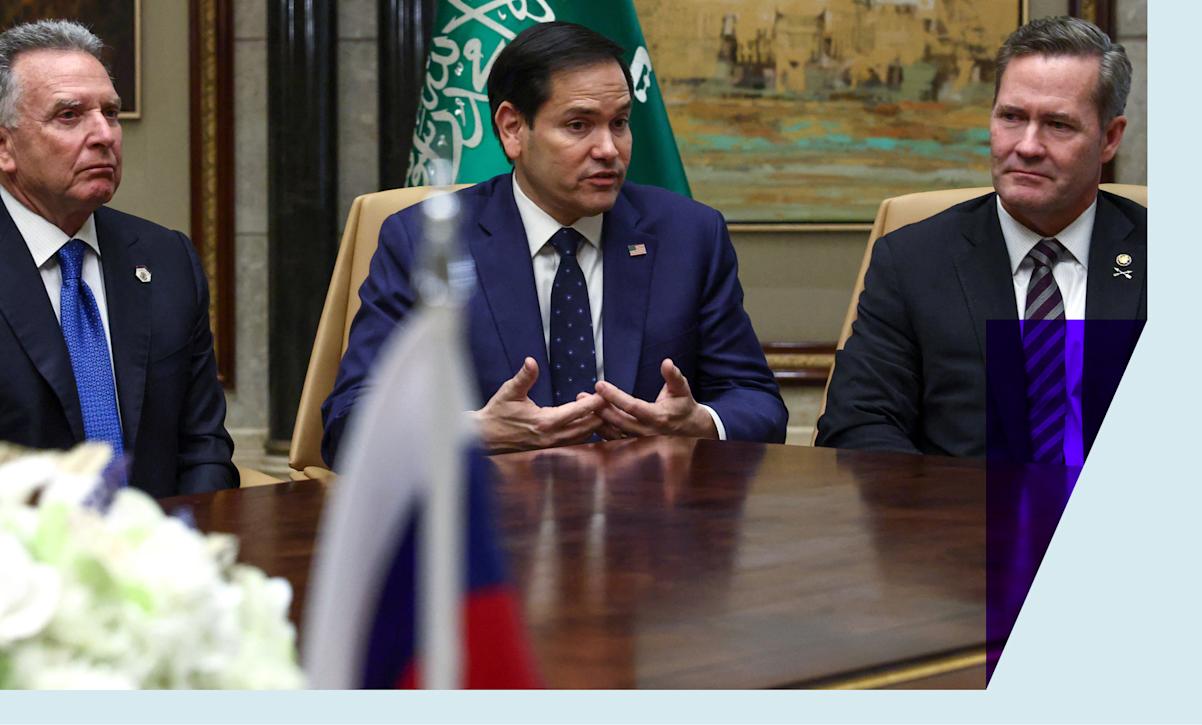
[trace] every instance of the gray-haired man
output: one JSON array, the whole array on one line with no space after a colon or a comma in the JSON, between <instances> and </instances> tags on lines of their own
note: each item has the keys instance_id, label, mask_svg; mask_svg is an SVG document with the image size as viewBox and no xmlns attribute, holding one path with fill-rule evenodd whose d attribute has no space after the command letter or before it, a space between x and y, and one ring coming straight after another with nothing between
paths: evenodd
<instances>
[{"instance_id":1,"label":"gray-haired man","mask_svg":"<svg viewBox=\"0 0 1202 725\"><path fill-rule=\"evenodd\" d=\"M238 486L238 474L231 462L232 443L224 428L225 400L216 376L208 314L208 287L194 250L184 235L103 206L117 190L121 177L120 101L100 57L101 41L81 25L63 21L44 21L16 26L0 34L0 370L0 439L39 448L68 447L85 439L105 441L129 461L127 481L157 496L200 492Z\"/></svg>"}]
</instances>

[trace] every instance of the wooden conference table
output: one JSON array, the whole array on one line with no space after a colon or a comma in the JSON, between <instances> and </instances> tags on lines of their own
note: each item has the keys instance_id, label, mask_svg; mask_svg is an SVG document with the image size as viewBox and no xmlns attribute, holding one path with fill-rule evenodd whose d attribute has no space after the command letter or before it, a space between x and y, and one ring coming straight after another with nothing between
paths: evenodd
<instances>
[{"instance_id":1,"label":"wooden conference table","mask_svg":"<svg viewBox=\"0 0 1202 725\"><path fill-rule=\"evenodd\" d=\"M499 528L543 677L554 688L984 687L985 647L985 465L979 461L688 439L649 438L493 457L500 474L496 487ZM308 481L168 499L166 509L189 505L200 529L237 533L241 538L241 559L291 581L296 596L291 615L299 623L315 532L327 490L321 483Z\"/></svg>"}]
</instances>

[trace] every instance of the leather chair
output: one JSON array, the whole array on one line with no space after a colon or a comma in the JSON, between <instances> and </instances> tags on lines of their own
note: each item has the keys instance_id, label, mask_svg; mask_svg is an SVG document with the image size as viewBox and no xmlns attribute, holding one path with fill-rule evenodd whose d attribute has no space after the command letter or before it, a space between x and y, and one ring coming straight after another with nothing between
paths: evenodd
<instances>
[{"instance_id":1,"label":"leather chair","mask_svg":"<svg viewBox=\"0 0 1202 725\"><path fill-rule=\"evenodd\" d=\"M320 407L332 390L341 358L346 348L351 324L360 305L358 290L368 274L371 259L376 249L381 226L387 217L432 195L447 191L428 187L410 187L361 195L355 199L349 213L315 338L298 408L289 454L289 462L294 479L332 480L333 476L321 456L322 421ZM451 191L466 187L466 184L447 187Z\"/></svg>"},{"instance_id":2,"label":"leather chair","mask_svg":"<svg viewBox=\"0 0 1202 725\"><path fill-rule=\"evenodd\" d=\"M973 187L915 193L885 199L879 207L855 283L836 349L841 350L847 342L857 315L858 300L864 288L864 278L870 262L874 244L878 238L904 226L923 220L957 204L993 191L992 187ZM1100 186L1103 190L1132 199L1146 207L1148 203L1147 186L1107 183ZM824 413L830 382L834 369L832 365L818 413L819 417ZM817 429L816 425L811 443L817 439Z\"/></svg>"}]
</instances>

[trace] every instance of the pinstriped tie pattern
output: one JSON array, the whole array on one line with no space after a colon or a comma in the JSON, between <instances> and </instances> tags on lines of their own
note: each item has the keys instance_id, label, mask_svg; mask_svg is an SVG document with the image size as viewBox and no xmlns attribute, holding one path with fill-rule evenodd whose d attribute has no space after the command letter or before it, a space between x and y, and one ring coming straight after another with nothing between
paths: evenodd
<instances>
[{"instance_id":1,"label":"pinstriped tie pattern","mask_svg":"<svg viewBox=\"0 0 1202 725\"><path fill-rule=\"evenodd\" d=\"M1042 239L1027 255L1035 263L1027 293L1023 329L1023 342L1027 383L1028 424L1033 462L1062 464L1066 414L1068 410L1065 365L1066 318L1063 298L1052 273L1052 265L1067 252L1056 239Z\"/></svg>"},{"instance_id":2,"label":"pinstriped tie pattern","mask_svg":"<svg viewBox=\"0 0 1202 725\"><path fill-rule=\"evenodd\" d=\"M81 277L85 244L76 238L67 242L57 253L62 276L60 299L61 327L68 351L77 387L86 439L104 441L112 446L115 460L123 455L123 440L108 345L98 307L91 290Z\"/></svg>"},{"instance_id":3,"label":"pinstriped tie pattern","mask_svg":"<svg viewBox=\"0 0 1202 725\"><path fill-rule=\"evenodd\" d=\"M573 401L579 392L593 392L596 382L596 358L589 297L583 273L576 258L577 247L585 238L573 228L562 228L548 241L560 255L560 263L554 279L550 302L549 361L554 405L561 405Z\"/></svg>"}]
</instances>

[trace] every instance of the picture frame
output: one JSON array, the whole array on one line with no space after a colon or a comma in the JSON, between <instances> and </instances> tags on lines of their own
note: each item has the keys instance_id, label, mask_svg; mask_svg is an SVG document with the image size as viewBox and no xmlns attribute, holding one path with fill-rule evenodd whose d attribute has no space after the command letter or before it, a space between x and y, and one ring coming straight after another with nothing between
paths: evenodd
<instances>
[{"instance_id":1,"label":"picture frame","mask_svg":"<svg viewBox=\"0 0 1202 725\"><path fill-rule=\"evenodd\" d=\"M78 21L93 31L106 44L102 54L113 76L114 86L123 103L119 116L123 120L136 120L141 118L142 66L142 0L8 0L0 8L0 31L21 23L45 19L68 19Z\"/></svg>"},{"instance_id":2,"label":"picture frame","mask_svg":"<svg viewBox=\"0 0 1202 725\"><path fill-rule=\"evenodd\" d=\"M722 211L733 230L782 232L868 229L881 199L915 191L989 184L988 125L993 89L993 57L1003 40L1029 17L1026 0L982 3L965 0L782 0L769 4L751 0L636 0L646 40L695 198Z\"/></svg>"}]
</instances>

